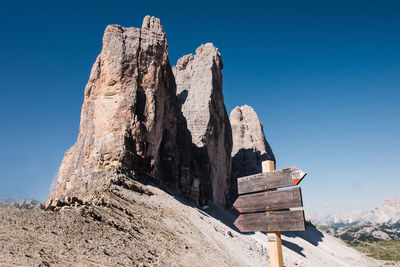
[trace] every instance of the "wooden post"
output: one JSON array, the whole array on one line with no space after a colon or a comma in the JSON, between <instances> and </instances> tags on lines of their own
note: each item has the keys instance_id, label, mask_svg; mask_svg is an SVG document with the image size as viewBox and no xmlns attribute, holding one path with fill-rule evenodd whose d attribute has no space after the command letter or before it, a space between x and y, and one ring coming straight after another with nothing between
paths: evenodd
<instances>
[{"instance_id":1,"label":"wooden post","mask_svg":"<svg viewBox=\"0 0 400 267\"><path fill-rule=\"evenodd\" d=\"M283 267L283 260L282 247L281 236L280 232L269 232L267 233L270 263L270 267ZM275 170L275 166L274 161L268 160L262 162L262 172L266 172L270 171ZM275 190L277 189L272 189Z\"/></svg>"}]
</instances>

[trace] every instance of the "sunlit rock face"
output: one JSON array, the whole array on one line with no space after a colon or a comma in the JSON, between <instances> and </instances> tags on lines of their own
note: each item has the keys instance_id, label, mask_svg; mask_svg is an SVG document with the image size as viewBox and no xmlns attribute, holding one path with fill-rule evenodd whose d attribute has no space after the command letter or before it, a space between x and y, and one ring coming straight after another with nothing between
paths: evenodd
<instances>
[{"instance_id":1,"label":"sunlit rock face","mask_svg":"<svg viewBox=\"0 0 400 267\"><path fill-rule=\"evenodd\" d=\"M176 183L178 158L176 139L176 86L168 58L166 36L158 18L146 16L141 29L132 27L125 28L118 25L111 25L106 28L103 38L103 48L92 69L84 94L79 133L76 143L66 152L58 173L58 178L55 190L50 195L46 204L50 206L70 202L77 198L84 201L90 201L101 187L111 182L118 183L139 177L141 175L148 175L167 182Z\"/></svg>"},{"instance_id":2,"label":"sunlit rock face","mask_svg":"<svg viewBox=\"0 0 400 267\"><path fill-rule=\"evenodd\" d=\"M267 160L275 161L274 155L265 137L262 125L256 113L252 107L245 105L241 107L235 107L230 114L230 121L232 129L233 140L232 157L232 192L233 201L237 193L237 189L236 178L246 176L262 172L262 161Z\"/></svg>"},{"instance_id":3,"label":"sunlit rock face","mask_svg":"<svg viewBox=\"0 0 400 267\"><path fill-rule=\"evenodd\" d=\"M193 192L186 192L198 198L200 204L205 204L208 199L221 206L226 206L230 193L231 165L232 134L229 120L224 103L222 88L222 71L223 66L221 56L217 49L210 42L199 47L194 55L186 55L179 59L173 70L177 85L178 107L178 125L182 125L184 131L178 129L184 142L191 144L191 149L184 150L184 158L181 162L184 172L180 174L183 181L191 181L186 177L193 176Z\"/></svg>"}]
</instances>

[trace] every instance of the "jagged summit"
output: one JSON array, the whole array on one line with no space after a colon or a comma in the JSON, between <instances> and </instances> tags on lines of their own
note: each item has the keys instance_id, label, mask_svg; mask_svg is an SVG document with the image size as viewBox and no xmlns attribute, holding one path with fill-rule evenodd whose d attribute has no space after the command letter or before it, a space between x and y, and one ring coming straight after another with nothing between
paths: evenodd
<instances>
[{"instance_id":1,"label":"jagged summit","mask_svg":"<svg viewBox=\"0 0 400 267\"><path fill-rule=\"evenodd\" d=\"M142 25L142 29L149 29L155 31L159 31L164 32L163 28L161 24L160 19L153 16L146 15L143 20Z\"/></svg>"},{"instance_id":2,"label":"jagged summit","mask_svg":"<svg viewBox=\"0 0 400 267\"><path fill-rule=\"evenodd\" d=\"M213 43L208 42L208 43L203 44L196 49L195 54L195 55L191 54L185 55L178 59L178 60L174 68L175 69L180 71L186 69L188 63L192 61L193 60L195 56L199 58L200 57L207 57L211 56L212 57L215 63L222 71L223 67L221 55L218 50L219 49L215 47Z\"/></svg>"},{"instance_id":3,"label":"jagged summit","mask_svg":"<svg viewBox=\"0 0 400 267\"><path fill-rule=\"evenodd\" d=\"M317 216L311 219L317 224L337 226L349 225L372 224L387 225L400 226L400 197L392 197L384 201L383 205L375 208L368 211L358 211L339 213L335 213L325 216Z\"/></svg>"}]
</instances>

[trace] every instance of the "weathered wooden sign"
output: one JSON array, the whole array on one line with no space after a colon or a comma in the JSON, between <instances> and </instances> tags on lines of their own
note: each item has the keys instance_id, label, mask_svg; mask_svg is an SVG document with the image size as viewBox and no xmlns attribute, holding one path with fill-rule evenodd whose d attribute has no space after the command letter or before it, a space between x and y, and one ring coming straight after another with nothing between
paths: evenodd
<instances>
[{"instance_id":1,"label":"weathered wooden sign","mask_svg":"<svg viewBox=\"0 0 400 267\"><path fill-rule=\"evenodd\" d=\"M285 168L285 169L270 171L244 177L238 178L238 194L242 194L249 193L266 190L298 185L307 173L296 167Z\"/></svg>"},{"instance_id":2,"label":"weathered wooden sign","mask_svg":"<svg viewBox=\"0 0 400 267\"><path fill-rule=\"evenodd\" d=\"M290 189L275 191L279 188L298 185L307 173L295 167L285 168L285 169L270 171L249 176L238 178L238 190L239 196L233 205L238 211L246 214L241 214L234 223L237 228L242 232L266 231L267 232L294 231L304 231L305 227L304 214L303 210L298 210L288 211L289 208L303 207L301 189L298 187ZM286 211L278 211L282 209Z\"/></svg>"},{"instance_id":3,"label":"weathered wooden sign","mask_svg":"<svg viewBox=\"0 0 400 267\"><path fill-rule=\"evenodd\" d=\"M272 210L301 207L303 206L302 200L301 191L300 187L290 189L277 191L271 191L239 196L233 205L239 212L252 212Z\"/></svg>"},{"instance_id":4,"label":"weathered wooden sign","mask_svg":"<svg viewBox=\"0 0 400 267\"><path fill-rule=\"evenodd\" d=\"M241 214L235 222L235 226L242 232L247 232L264 231L268 232L285 231L305 231L304 214L303 210L296 210L294 211L266 212L262 213L257 213Z\"/></svg>"}]
</instances>

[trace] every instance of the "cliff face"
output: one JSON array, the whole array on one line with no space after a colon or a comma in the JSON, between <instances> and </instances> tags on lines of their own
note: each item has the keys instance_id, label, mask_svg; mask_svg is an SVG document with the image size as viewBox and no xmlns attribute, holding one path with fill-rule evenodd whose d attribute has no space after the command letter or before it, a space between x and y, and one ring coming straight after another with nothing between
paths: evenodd
<instances>
[{"instance_id":1,"label":"cliff face","mask_svg":"<svg viewBox=\"0 0 400 267\"><path fill-rule=\"evenodd\" d=\"M186 171L183 175L193 174L193 183L198 190L193 192L193 197L198 193L200 202L204 203L205 199L212 200L221 206L225 206L230 193L231 164L232 134L229 120L224 103L222 89L222 61L220 53L210 42L197 48L195 55L190 54L180 58L173 70L176 79L179 111L181 115L178 121L178 125L186 125L188 131L180 130L184 141L191 144L191 150L185 150L185 158L192 158L183 164Z\"/></svg>"},{"instance_id":2,"label":"cliff face","mask_svg":"<svg viewBox=\"0 0 400 267\"><path fill-rule=\"evenodd\" d=\"M245 105L241 107L235 107L231 112L230 117L230 121L232 129L233 140L232 159L232 191L233 200L237 194L237 189L236 178L246 176L262 172L261 162L265 160L271 160L275 161L274 155L265 137L262 125L256 113L252 107Z\"/></svg>"},{"instance_id":3,"label":"cliff face","mask_svg":"<svg viewBox=\"0 0 400 267\"><path fill-rule=\"evenodd\" d=\"M84 103L82 107L80 128L77 142L66 152L59 170L56 188L48 198L47 205L55 205L59 202L71 202L73 198L90 201L96 188L110 182L119 183L145 174L161 178L166 181L175 181L177 168L176 125L176 88L171 68L168 60L166 36L158 18L146 16L141 29L131 27L127 28L116 25L111 25L106 28L103 38L103 48L92 69L88 83L85 89Z\"/></svg>"}]
</instances>

